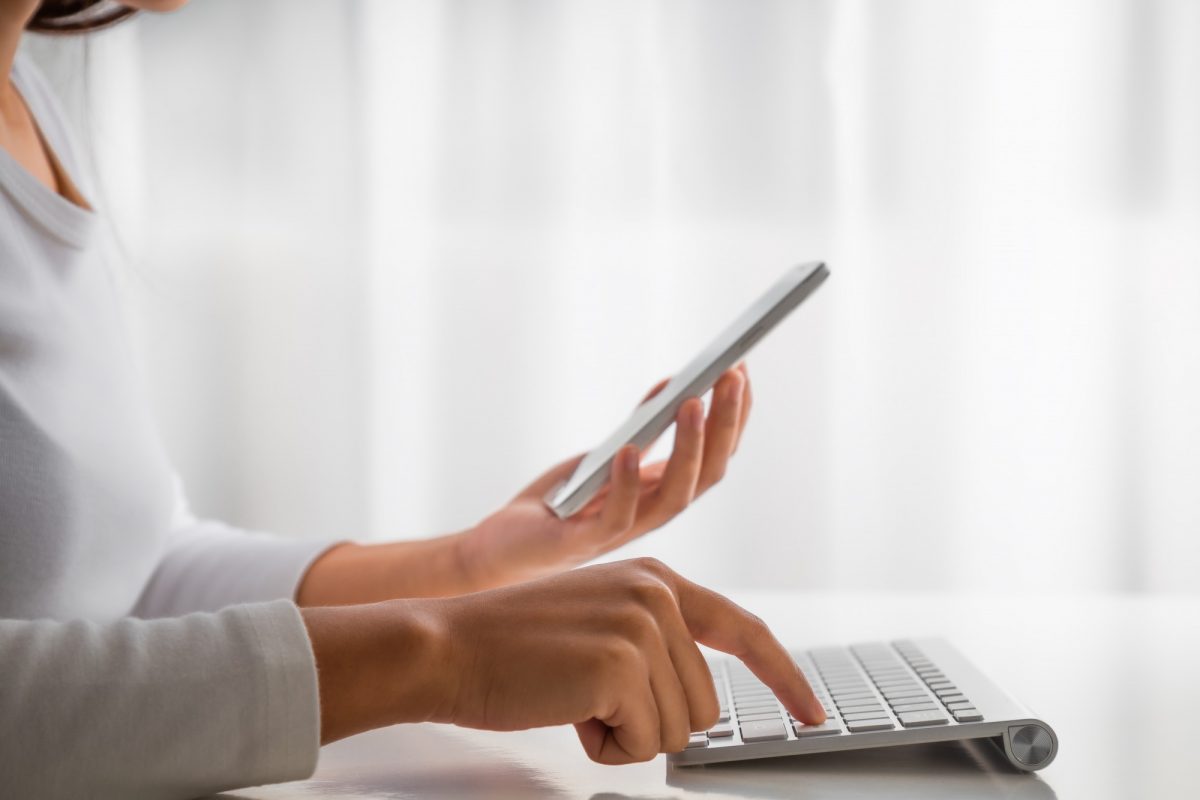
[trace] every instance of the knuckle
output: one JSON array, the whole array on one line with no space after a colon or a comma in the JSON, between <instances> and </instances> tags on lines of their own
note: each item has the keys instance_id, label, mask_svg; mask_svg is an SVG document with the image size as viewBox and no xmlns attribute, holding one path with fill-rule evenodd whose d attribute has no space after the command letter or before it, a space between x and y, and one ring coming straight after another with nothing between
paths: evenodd
<instances>
[{"instance_id":1,"label":"knuckle","mask_svg":"<svg viewBox=\"0 0 1200 800\"><path fill-rule=\"evenodd\" d=\"M658 612L675 605L674 595L665 583L655 578L637 582L631 587L631 591L638 605L653 612Z\"/></svg>"},{"instance_id":2,"label":"knuckle","mask_svg":"<svg viewBox=\"0 0 1200 800\"><path fill-rule=\"evenodd\" d=\"M727 407L724 411L715 421L716 428L723 432L735 431L740 424L739 409L735 407Z\"/></svg>"},{"instance_id":3,"label":"knuckle","mask_svg":"<svg viewBox=\"0 0 1200 800\"><path fill-rule=\"evenodd\" d=\"M653 557L644 556L635 559L631 562L637 571L660 577L668 577L673 574L670 569L663 562L658 559Z\"/></svg>"},{"instance_id":4,"label":"knuckle","mask_svg":"<svg viewBox=\"0 0 1200 800\"><path fill-rule=\"evenodd\" d=\"M697 702L696 718L691 721L693 731L702 731L710 729L717 723L719 715L719 706L714 687L710 687Z\"/></svg>"},{"instance_id":5,"label":"knuckle","mask_svg":"<svg viewBox=\"0 0 1200 800\"><path fill-rule=\"evenodd\" d=\"M645 762L650 761L657 757L659 752L658 747L652 742L640 745L629 752L632 762Z\"/></svg>"},{"instance_id":6,"label":"knuckle","mask_svg":"<svg viewBox=\"0 0 1200 800\"><path fill-rule=\"evenodd\" d=\"M747 649L760 649L764 646L773 638L769 628L763 619L752 613L746 611L746 617L741 628L741 639Z\"/></svg>"},{"instance_id":7,"label":"knuckle","mask_svg":"<svg viewBox=\"0 0 1200 800\"><path fill-rule=\"evenodd\" d=\"M599 674L621 686L626 685L627 677L638 665L641 657L639 649L625 637L611 637L600 647L595 651L595 657Z\"/></svg>"},{"instance_id":8,"label":"knuckle","mask_svg":"<svg viewBox=\"0 0 1200 800\"><path fill-rule=\"evenodd\" d=\"M663 742L663 752L679 752L686 749L690 736L688 731L678 730L671 730L666 735Z\"/></svg>"},{"instance_id":9,"label":"knuckle","mask_svg":"<svg viewBox=\"0 0 1200 800\"><path fill-rule=\"evenodd\" d=\"M658 625L653 615L644 608L636 607L625 610L620 614L618 623L621 633L621 637L627 647L631 647L636 654L639 661L643 658L641 654L644 649L660 637Z\"/></svg>"},{"instance_id":10,"label":"knuckle","mask_svg":"<svg viewBox=\"0 0 1200 800\"><path fill-rule=\"evenodd\" d=\"M749 627L749 632L757 642L763 642L771 640L773 637L767 624L761 617L751 614L751 623Z\"/></svg>"},{"instance_id":11,"label":"knuckle","mask_svg":"<svg viewBox=\"0 0 1200 800\"><path fill-rule=\"evenodd\" d=\"M697 718L693 723L693 731L697 732L706 731L712 728L717 724L720 714L717 704L714 699L712 704L707 706L697 714Z\"/></svg>"}]
</instances>

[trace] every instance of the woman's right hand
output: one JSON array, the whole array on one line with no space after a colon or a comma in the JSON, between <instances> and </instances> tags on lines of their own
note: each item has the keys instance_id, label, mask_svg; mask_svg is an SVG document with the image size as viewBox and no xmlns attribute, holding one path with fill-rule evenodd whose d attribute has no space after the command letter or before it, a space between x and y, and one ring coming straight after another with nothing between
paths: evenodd
<instances>
[{"instance_id":1,"label":"woman's right hand","mask_svg":"<svg viewBox=\"0 0 1200 800\"><path fill-rule=\"evenodd\" d=\"M378 725L427 720L493 730L514 730L573 723L586 753L597 762L614 764L648 760L660 753L683 750L691 732L705 730L717 722L718 703L710 674L697 641L738 657L771 688L796 719L819 724L825 715L798 667L762 621L720 595L693 584L651 558L584 568L514 586L446 599L404 600L370 606L304 610L317 658L322 707L322 741L328 741Z\"/></svg>"}]
</instances>

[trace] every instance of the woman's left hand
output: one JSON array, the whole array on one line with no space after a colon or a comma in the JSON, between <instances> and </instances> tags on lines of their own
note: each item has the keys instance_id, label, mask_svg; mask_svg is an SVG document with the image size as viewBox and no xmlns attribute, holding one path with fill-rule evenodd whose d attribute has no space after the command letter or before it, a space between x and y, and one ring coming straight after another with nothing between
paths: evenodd
<instances>
[{"instance_id":1,"label":"woman's left hand","mask_svg":"<svg viewBox=\"0 0 1200 800\"><path fill-rule=\"evenodd\" d=\"M744 364L725 373L715 384L707 418L700 398L687 399L677 414L673 450L668 460L641 466L637 447L628 444L613 460L609 482L591 502L565 521L548 509L542 500L552 487L571 474L583 455L559 464L534 481L505 506L456 538L460 561L468 585L481 589L522 581L570 568L610 551L667 523L724 476L729 459L736 449L750 411L752 396ZM654 388L646 400L662 388L665 382Z\"/></svg>"}]
</instances>

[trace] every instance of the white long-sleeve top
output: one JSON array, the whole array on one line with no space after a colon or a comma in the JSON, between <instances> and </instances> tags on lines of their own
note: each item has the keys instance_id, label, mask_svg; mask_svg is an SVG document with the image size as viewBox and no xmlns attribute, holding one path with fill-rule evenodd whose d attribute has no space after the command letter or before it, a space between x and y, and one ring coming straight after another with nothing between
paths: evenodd
<instances>
[{"instance_id":1,"label":"white long-sleeve top","mask_svg":"<svg viewBox=\"0 0 1200 800\"><path fill-rule=\"evenodd\" d=\"M155 432L100 241L97 215L49 190L0 148L0 796L26 798L189 798L231 788L305 777L314 769L318 745L319 713L315 666L305 627L291 599L306 568L330 543L306 542L241 531L192 518ZM19 56L12 77L62 170L88 196L77 155L51 91L29 61Z\"/></svg>"}]
</instances>

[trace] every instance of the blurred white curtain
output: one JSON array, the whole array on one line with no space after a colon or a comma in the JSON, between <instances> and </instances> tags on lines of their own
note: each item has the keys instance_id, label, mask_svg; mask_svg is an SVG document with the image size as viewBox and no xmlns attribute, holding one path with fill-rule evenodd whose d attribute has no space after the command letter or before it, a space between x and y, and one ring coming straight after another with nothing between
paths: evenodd
<instances>
[{"instance_id":1,"label":"blurred white curtain","mask_svg":"<svg viewBox=\"0 0 1200 800\"><path fill-rule=\"evenodd\" d=\"M199 0L177 16L145 19L93 42L89 116L101 174L131 261L167 437L202 510L270 529L411 537L470 525L551 463L600 439L655 380L681 363L789 263L824 257L834 279L750 359L757 397L754 420L725 484L665 530L619 554L654 553L697 580L730 587L1036 591L1113 589L1197 591L1200 546L1200 6L1187 0L843 2L780 0L359 0L341 3Z\"/></svg>"}]
</instances>

